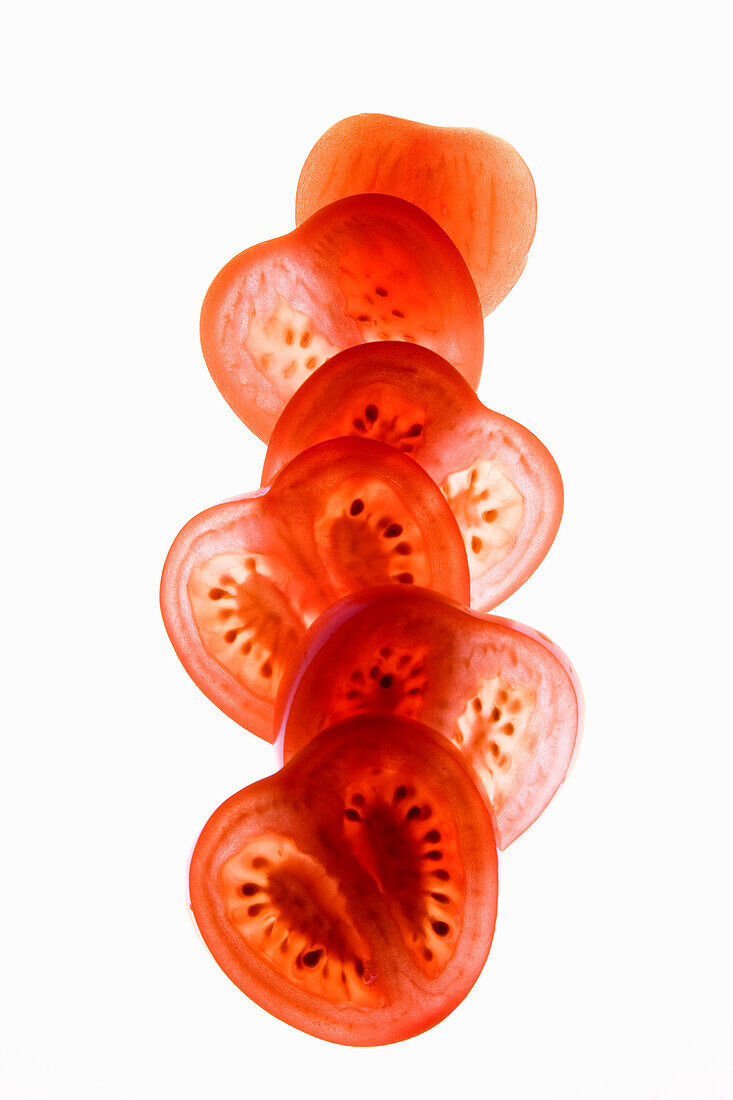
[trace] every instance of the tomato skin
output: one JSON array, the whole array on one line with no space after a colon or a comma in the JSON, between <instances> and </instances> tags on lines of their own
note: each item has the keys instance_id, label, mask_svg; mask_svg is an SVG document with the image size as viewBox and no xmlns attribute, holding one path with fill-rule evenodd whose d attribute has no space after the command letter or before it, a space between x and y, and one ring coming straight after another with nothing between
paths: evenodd
<instances>
[{"instance_id":1,"label":"tomato skin","mask_svg":"<svg viewBox=\"0 0 733 1100\"><path fill-rule=\"evenodd\" d=\"M396 339L428 345L446 357L475 388L479 382L483 353L483 321L476 289L458 249L436 222L416 206L393 196L365 195L347 197L318 211L290 234L249 248L232 259L213 280L202 306L200 333L203 353L214 382L237 415L266 442L276 419L297 386L335 352L366 341Z\"/></svg>"},{"instance_id":2,"label":"tomato skin","mask_svg":"<svg viewBox=\"0 0 733 1100\"><path fill-rule=\"evenodd\" d=\"M302 169L296 195L296 220L298 224L325 204L351 194L378 192L399 196L421 207L443 227L464 256L478 290L484 316L491 312L514 286L525 266L536 227L536 194L530 171L516 150L506 141L473 128L432 126L386 115L366 113L342 119L322 135L309 154Z\"/></svg>"},{"instance_id":3,"label":"tomato skin","mask_svg":"<svg viewBox=\"0 0 733 1100\"><path fill-rule=\"evenodd\" d=\"M419 721L442 733L461 748L495 809L500 849L506 848L538 818L566 777L577 752L583 717L583 697L578 678L567 656L555 644L534 629L501 617L480 614L425 589L398 590L380 587L344 599L327 611L302 639L285 668L275 707L276 751L286 762L326 725L358 713L396 713Z\"/></svg>"},{"instance_id":4,"label":"tomato skin","mask_svg":"<svg viewBox=\"0 0 733 1100\"><path fill-rule=\"evenodd\" d=\"M281 414L273 430L262 473L263 486L301 450L324 440L344 435L384 440L418 461L447 496L462 530L471 568L471 607L487 612L516 591L541 563L555 538L563 511L563 483L557 466L546 446L521 424L485 407L463 377L436 353L416 345L387 341L353 347L334 356L300 387ZM484 465L502 488L510 487L508 507L495 507L497 491L467 508L465 484L452 498L450 490L462 470L464 483ZM522 515L510 533L502 523L502 515L513 507L519 501ZM492 551L491 538L506 539L509 545ZM489 515L490 523L482 522L480 514Z\"/></svg>"},{"instance_id":5,"label":"tomato skin","mask_svg":"<svg viewBox=\"0 0 733 1100\"><path fill-rule=\"evenodd\" d=\"M281 771L242 790L220 806L205 825L194 847L189 870L190 907L203 940L220 968L250 998L273 1015L300 1030L335 1043L359 1046L388 1044L414 1036L437 1024L464 998L476 980L489 953L495 924L498 887L498 865L492 812L459 753L439 735L417 723L395 719L366 717L339 723L318 737ZM445 846L449 831L457 847L440 864L422 860L417 886L404 899L418 905L433 881L442 889L451 888L431 877L433 867L451 867L445 878L461 879L460 905L451 918L456 930L450 950L437 973L427 973L409 950L410 938L399 929L395 890L375 872L393 834L405 841L404 808L388 833L376 832L376 865L351 843L344 822L349 790L360 783L367 793L381 782L397 797L397 784L415 785L403 808L415 799L431 818L417 835L440 822ZM306 865L311 876L305 893L330 900L311 943L301 921L302 906L269 910L278 923L272 938L301 936L301 952L315 943L333 968L334 954L343 960L343 927L364 956L366 972L361 984L351 979L348 993L299 979L297 969L277 965L246 932L245 900L238 903L229 869L241 852L255 852L264 841L269 859L267 874L243 890L247 899L270 900L277 877ZM340 948L334 946L329 920L337 909L342 923Z\"/></svg>"},{"instance_id":6,"label":"tomato skin","mask_svg":"<svg viewBox=\"0 0 733 1100\"><path fill-rule=\"evenodd\" d=\"M269 487L210 508L190 521L176 537L166 560L161 581L161 608L165 626L178 657L195 683L225 714L256 735L272 743L275 692L283 661L312 620L343 595L391 579L397 584L426 583L459 599L468 599L470 577L459 529L442 495L427 474L407 456L377 441L340 439L310 447L282 469ZM357 514L348 508L357 486L367 504ZM391 532L402 528L411 541ZM385 520L380 519L380 508L386 508Z\"/></svg>"}]
</instances>

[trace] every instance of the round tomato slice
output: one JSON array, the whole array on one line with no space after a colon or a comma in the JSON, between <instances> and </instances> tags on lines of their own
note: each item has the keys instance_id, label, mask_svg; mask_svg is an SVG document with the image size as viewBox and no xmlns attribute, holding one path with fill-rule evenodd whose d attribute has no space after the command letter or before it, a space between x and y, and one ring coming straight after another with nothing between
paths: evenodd
<instances>
[{"instance_id":1,"label":"round tomato slice","mask_svg":"<svg viewBox=\"0 0 733 1100\"><path fill-rule=\"evenodd\" d=\"M380 440L413 457L427 471L445 495L462 532L471 574L471 606L486 612L513 593L541 563L554 539L562 516L563 490L560 473L550 453L532 433L516 422L484 407L463 377L442 358L427 348L395 342L356 346L336 355L300 387L277 421L270 440L261 480L266 485L279 469L302 450L321 441L341 436Z\"/></svg>"},{"instance_id":2,"label":"round tomato slice","mask_svg":"<svg viewBox=\"0 0 733 1100\"><path fill-rule=\"evenodd\" d=\"M275 718L280 756L287 760L326 727L345 717L368 713L389 713L416 719L445 735L461 749L494 807L502 850L526 830L546 807L569 771L578 740L582 717L582 696L577 676L564 653L543 635L515 622L470 611L434 593L423 590L399 591L384 587L344 599L318 620L293 654L282 681Z\"/></svg>"},{"instance_id":3,"label":"round tomato slice","mask_svg":"<svg viewBox=\"0 0 733 1100\"><path fill-rule=\"evenodd\" d=\"M483 321L475 288L460 253L442 229L418 207L391 196L362 195L331 204L288 235L251 247L231 260L215 278L205 297L201 318L201 339L204 356L214 381L233 410L265 442L281 410L300 384L330 356L351 345L386 339L414 342L433 348L450 361L474 387L479 383L483 351Z\"/></svg>"},{"instance_id":4,"label":"round tomato slice","mask_svg":"<svg viewBox=\"0 0 733 1100\"><path fill-rule=\"evenodd\" d=\"M491 945L497 905L497 854L491 810L460 755L443 737L416 723L380 716L352 719L327 730L278 773L238 792L215 812L199 836L190 865L190 903L199 931L218 965L245 994L276 1017L305 1032L344 1045L382 1045L407 1038L438 1024L466 995L482 969Z\"/></svg>"},{"instance_id":5,"label":"round tomato slice","mask_svg":"<svg viewBox=\"0 0 733 1100\"><path fill-rule=\"evenodd\" d=\"M412 459L379 442L341 438L305 450L279 472L269 487L209 509L191 520L177 536L166 560L161 583L161 607L166 628L178 656L195 683L226 715L265 740L273 741L273 706L285 659L317 615L346 594L383 583L428 586L460 600L469 598L469 573L461 535L447 503L428 475Z\"/></svg>"},{"instance_id":6,"label":"round tomato slice","mask_svg":"<svg viewBox=\"0 0 733 1100\"><path fill-rule=\"evenodd\" d=\"M459 248L478 289L484 316L491 312L514 286L525 266L536 227L536 197L531 172L516 150L506 141L473 128L431 126L380 114L360 114L339 121L318 140L302 168L296 198L296 220L298 224L324 205L348 195L375 192L398 196L419 206L440 224Z\"/></svg>"}]
</instances>

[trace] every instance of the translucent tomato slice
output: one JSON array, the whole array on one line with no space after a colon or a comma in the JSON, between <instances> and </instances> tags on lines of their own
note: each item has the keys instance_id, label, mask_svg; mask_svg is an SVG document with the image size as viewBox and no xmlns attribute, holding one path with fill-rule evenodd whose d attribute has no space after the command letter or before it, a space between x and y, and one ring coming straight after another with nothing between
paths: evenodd
<instances>
[{"instance_id":1,"label":"translucent tomato slice","mask_svg":"<svg viewBox=\"0 0 733 1100\"><path fill-rule=\"evenodd\" d=\"M399 591L385 587L346 598L319 619L291 656L281 686L275 715L279 753L287 761L325 727L356 714L394 714L415 719L442 733L461 749L492 803L496 814L500 848L505 848L532 824L550 801L568 772L578 741L582 718L582 696L577 676L564 653L543 635L515 622L474 612L426 590Z\"/></svg>"},{"instance_id":2,"label":"translucent tomato slice","mask_svg":"<svg viewBox=\"0 0 733 1100\"><path fill-rule=\"evenodd\" d=\"M230 261L215 278L202 305L201 336L203 353L215 383L238 416L263 440L267 440L276 419L293 392L328 358L343 348L370 341L395 340L419 343L440 352L475 388L480 377L483 351L483 322L476 290L461 255L443 230L420 209L398 198L376 195L350 197L323 209L290 234L249 248Z\"/></svg>"},{"instance_id":3,"label":"translucent tomato slice","mask_svg":"<svg viewBox=\"0 0 733 1100\"><path fill-rule=\"evenodd\" d=\"M516 422L483 406L464 378L442 358L427 348L393 342L353 347L333 357L295 393L273 428L262 475L264 485L302 449L338 436L381 440L416 459L440 487L461 529L471 572L471 606L488 611L515 591L540 564L556 535L564 506L561 476L551 454L533 434Z\"/></svg>"},{"instance_id":4,"label":"translucent tomato slice","mask_svg":"<svg viewBox=\"0 0 733 1100\"><path fill-rule=\"evenodd\" d=\"M409 457L382 443L344 438L317 445L301 453L277 474L268 488L206 510L188 523L174 541L164 568L161 586L161 605L165 625L178 656L195 683L225 713L263 739L273 741L273 707L285 660L316 616L341 597L367 587L386 584L427 586L459 599L468 599L469 572L461 535L447 503L428 475Z\"/></svg>"},{"instance_id":5,"label":"translucent tomato slice","mask_svg":"<svg viewBox=\"0 0 733 1100\"><path fill-rule=\"evenodd\" d=\"M200 933L218 965L245 994L272 1014L303 1031L343 1045L379 1045L408 1038L438 1023L464 998L481 971L492 943L497 901L497 853L492 813L463 758L443 737L417 723L383 716L352 719L326 730L280 772L235 794L214 813L197 840L190 866L190 903Z\"/></svg>"},{"instance_id":6,"label":"translucent tomato slice","mask_svg":"<svg viewBox=\"0 0 733 1100\"><path fill-rule=\"evenodd\" d=\"M536 226L536 195L530 170L516 150L506 141L476 129L432 126L381 114L360 114L339 121L318 140L302 168L296 198L296 220L298 224L323 206L345 196L373 192L399 196L425 210L452 237L468 266L480 296L484 316L491 312L515 284L525 266Z\"/></svg>"}]
</instances>

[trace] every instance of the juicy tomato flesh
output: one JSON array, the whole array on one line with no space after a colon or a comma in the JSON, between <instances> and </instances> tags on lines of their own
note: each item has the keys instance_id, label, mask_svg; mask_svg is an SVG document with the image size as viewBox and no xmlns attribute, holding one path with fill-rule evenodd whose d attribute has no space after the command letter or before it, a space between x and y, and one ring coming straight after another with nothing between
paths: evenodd
<instances>
[{"instance_id":1,"label":"juicy tomato flesh","mask_svg":"<svg viewBox=\"0 0 733 1100\"><path fill-rule=\"evenodd\" d=\"M582 697L577 677L565 654L544 636L519 623L470 611L427 590L399 591L381 588L347 598L332 608L311 629L288 663L277 702L278 750L287 761L322 730L334 722L358 714L393 714L415 719L442 733L461 750L495 809L500 847L504 848L529 827L547 805L568 773L576 748L582 717Z\"/></svg>"},{"instance_id":2,"label":"juicy tomato flesh","mask_svg":"<svg viewBox=\"0 0 733 1100\"><path fill-rule=\"evenodd\" d=\"M204 300L201 318L201 348L214 381L233 410L265 442L276 420L291 395L327 358L347 347L371 341L398 340L428 346L446 357L475 388L480 378L483 352L483 325L479 301L470 275L458 250L441 228L419 208L392 196L362 195L329 205L288 235L251 247L231 260L215 278Z\"/></svg>"},{"instance_id":3,"label":"juicy tomato flesh","mask_svg":"<svg viewBox=\"0 0 733 1100\"><path fill-rule=\"evenodd\" d=\"M437 734L419 724L383 716L352 719L325 732L280 772L235 794L213 814L195 845L190 868L190 906L204 941L220 967L243 992L274 1015L304 1031L336 1043L363 1045L391 1043L424 1031L448 1014L470 989L489 953L496 915L497 859L492 813L459 753Z\"/></svg>"},{"instance_id":4,"label":"juicy tomato flesh","mask_svg":"<svg viewBox=\"0 0 733 1100\"><path fill-rule=\"evenodd\" d=\"M549 451L532 433L515 421L484 407L463 377L440 356L426 348L391 341L375 345L362 345L343 351L324 364L293 396L273 428L261 480L266 485L276 472L302 450L324 440L344 436L383 441L415 459L441 488L461 530L471 573L471 606L486 612L513 593L539 565L554 540L563 510L563 488L559 471Z\"/></svg>"},{"instance_id":5,"label":"juicy tomato flesh","mask_svg":"<svg viewBox=\"0 0 733 1100\"><path fill-rule=\"evenodd\" d=\"M462 254L477 287L484 316L491 312L514 286L524 268L536 227L536 195L531 173L518 152L506 141L475 129L431 126L381 114L363 114L340 120L321 137L311 151L301 172L296 199L296 223L300 223L325 205L349 195L374 192L398 196L422 208L447 232Z\"/></svg>"},{"instance_id":6,"label":"juicy tomato flesh","mask_svg":"<svg viewBox=\"0 0 733 1100\"><path fill-rule=\"evenodd\" d=\"M469 598L469 573L461 535L444 497L426 473L413 460L382 443L344 438L317 445L301 453L277 474L268 488L211 508L191 520L175 539L164 568L160 591L163 619L177 654L197 686L225 713L263 739L273 741L274 702L286 659L315 618L341 597L367 587L384 584L429 586L460 600Z\"/></svg>"}]
</instances>

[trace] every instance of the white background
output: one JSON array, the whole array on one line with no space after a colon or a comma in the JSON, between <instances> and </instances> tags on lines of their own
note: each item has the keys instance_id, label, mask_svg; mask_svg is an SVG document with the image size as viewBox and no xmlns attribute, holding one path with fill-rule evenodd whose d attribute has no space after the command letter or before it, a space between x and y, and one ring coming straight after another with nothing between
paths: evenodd
<instances>
[{"instance_id":1,"label":"white background","mask_svg":"<svg viewBox=\"0 0 733 1100\"><path fill-rule=\"evenodd\" d=\"M133 3L25 4L9 14L4 31L3 309L3 701L0 1086L2 1098L251 1097L490 1096L500 1098L717 1098L733 1096L731 1033L731 792L733 760L730 696L730 94L722 3L399 4ZM392 1048L341 1049L300 1034L251 1005L214 965L193 932L185 904L186 859L202 822L226 795L274 769L272 752L218 712L190 682L171 650L156 609L158 577L168 545L183 522L204 506L257 486L264 449L239 423L211 383L197 344L198 311L209 280L235 251L291 229L297 173L312 144L338 117L375 110L437 124L474 125L512 141L535 174L539 226L526 273L487 323L482 400L531 427L553 451L566 481L566 512L557 542L535 576L500 610L555 637L576 663L588 699L585 737L573 774L541 821L502 856L499 919L490 961L470 997L437 1030Z\"/></svg>"}]
</instances>

